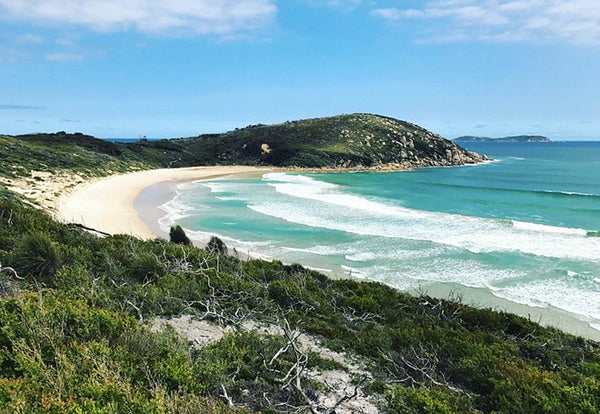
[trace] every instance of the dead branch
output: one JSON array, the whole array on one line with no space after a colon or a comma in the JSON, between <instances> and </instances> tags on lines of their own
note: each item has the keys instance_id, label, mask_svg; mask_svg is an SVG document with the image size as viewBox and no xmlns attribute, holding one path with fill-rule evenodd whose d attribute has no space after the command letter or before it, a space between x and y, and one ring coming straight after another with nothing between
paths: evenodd
<instances>
[{"instance_id":1,"label":"dead branch","mask_svg":"<svg viewBox=\"0 0 600 414\"><path fill-rule=\"evenodd\" d=\"M144 320L140 307L139 307L134 304L129 300L126 300L126 303L135 309L138 314L138 316L141 324Z\"/></svg>"},{"instance_id":2,"label":"dead branch","mask_svg":"<svg viewBox=\"0 0 600 414\"><path fill-rule=\"evenodd\" d=\"M224 384L221 384L221 388L223 392L222 396L227 402L229 407L231 408L235 407L234 406L233 402L229 396L225 387Z\"/></svg>"},{"instance_id":3,"label":"dead branch","mask_svg":"<svg viewBox=\"0 0 600 414\"><path fill-rule=\"evenodd\" d=\"M352 394L349 394L345 393L325 412L328 414L335 414L336 410L339 406L345 402L353 399L357 397L359 389L362 385L367 379L367 378L368 377L364 376L359 383L355 386L353 391Z\"/></svg>"},{"instance_id":4,"label":"dead branch","mask_svg":"<svg viewBox=\"0 0 600 414\"><path fill-rule=\"evenodd\" d=\"M0 273L4 272L11 273L16 279L23 280L23 278L19 276L15 269L14 268L5 266L3 267L1 263L0 264Z\"/></svg>"},{"instance_id":5,"label":"dead branch","mask_svg":"<svg viewBox=\"0 0 600 414\"><path fill-rule=\"evenodd\" d=\"M437 372L437 368L438 358L437 351L434 351L433 355L427 355L428 353L422 346L419 353L414 347L410 347L410 354L407 358L403 355L399 357L404 365L412 371L419 374L433 385L445 387L454 392L463 393L464 391L449 384L444 375ZM422 385L423 383L415 380L411 377L414 383ZM441 380L437 380L435 376L441 377Z\"/></svg>"}]
</instances>

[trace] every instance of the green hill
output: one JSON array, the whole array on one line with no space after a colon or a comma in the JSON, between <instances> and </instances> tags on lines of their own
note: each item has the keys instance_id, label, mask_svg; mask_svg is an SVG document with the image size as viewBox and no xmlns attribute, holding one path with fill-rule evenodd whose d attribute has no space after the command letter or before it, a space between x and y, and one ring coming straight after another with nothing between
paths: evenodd
<instances>
[{"instance_id":1,"label":"green hill","mask_svg":"<svg viewBox=\"0 0 600 414\"><path fill-rule=\"evenodd\" d=\"M21 176L29 174L29 170L71 170L86 175L104 175L112 172L143 168L180 167L203 165L229 165L233 164L317 168L403 168L456 165L479 162L482 158L433 133L413 124L381 116L364 114L354 114L289 122L275 125L255 125L221 134L208 134L195 137L126 143L107 142L84 134L67 134L63 132L14 136L0 136L0 156L3 161L0 167L0 176Z\"/></svg>"},{"instance_id":2,"label":"green hill","mask_svg":"<svg viewBox=\"0 0 600 414\"><path fill-rule=\"evenodd\" d=\"M377 115L363 114L353 114L289 122L275 125L255 125L218 135L207 135L188 139L178 143L196 155L207 154L206 162L219 163L235 163L259 165L347 168L419 167L456 165L481 161L480 157L421 127L410 123Z\"/></svg>"}]
</instances>

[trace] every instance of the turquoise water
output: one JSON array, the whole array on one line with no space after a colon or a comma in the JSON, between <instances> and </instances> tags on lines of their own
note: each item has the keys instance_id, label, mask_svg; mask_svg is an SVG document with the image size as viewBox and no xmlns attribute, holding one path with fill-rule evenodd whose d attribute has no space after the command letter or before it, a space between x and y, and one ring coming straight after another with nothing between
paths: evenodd
<instances>
[{"instance_id":1,"label":"turquoise water","mask_svg":"<svg viewBox=\"0 0 600 414\"><path fill-rule=\"evenodd\" d=\"M495 158L495 162L476 166L422 169L408 172L323 174L271 173L258 177L223 178L179 185L176 198L161 207L168 213L160 222L164 228L175 222L181 224L192 238L205 241L214 233L243 253L290 262L298 262L331 274L341 274L380 281L404 290L424 289L435 284L482 289L498 298L530 306L564 311L600 330L600 143L516 144L473 143L468 148Z\"/></svg>"}]
</instances>

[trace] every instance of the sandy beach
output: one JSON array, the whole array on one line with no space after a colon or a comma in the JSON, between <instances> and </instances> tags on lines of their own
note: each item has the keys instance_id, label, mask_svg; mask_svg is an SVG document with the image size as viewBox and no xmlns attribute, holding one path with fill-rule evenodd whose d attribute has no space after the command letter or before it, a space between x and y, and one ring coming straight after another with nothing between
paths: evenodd
<instances>
[{"instance_id":1,"label":"sandy beach","mask_svg":"<svg viewBox=\"0 0 600 414\"><path fill-rule=\"evenodd\" d=\"M211 166L209 167L197 167L149 170L111 176L94 180L79 185L72 191L61 196L57 202L55 215L58 220L64 222L81 224L93 229L112 234L126 234L145 239L154 238L160 236L156 228L152 228L141 217L133 202L145 188L158 184L173 185L182 182L219 177L228 175L265 172L269 169L246 166Z\"/></svg>"}]
</instances>

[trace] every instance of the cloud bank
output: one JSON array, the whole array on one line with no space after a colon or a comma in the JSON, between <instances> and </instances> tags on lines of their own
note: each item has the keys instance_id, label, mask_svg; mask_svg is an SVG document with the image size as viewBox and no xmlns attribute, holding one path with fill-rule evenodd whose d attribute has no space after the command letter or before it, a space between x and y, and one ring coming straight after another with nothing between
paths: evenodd
<instances>
[{"instance_id":1,"label":"cloud bank","mask_svg":"<svg viewBox=\"0 0 600 414\"><path fill-rule=\"evenodd\" d=\"M591 0L441 0L429 0L424 2L422 7L406 9L400 8L376 8L371 11L372 15L390 21L425 20L435 20L436 24L429 35L429 40L444 41L464 40L503 41L534 40L554 40L559 39L582 45L600 45L600 2Z\"/></svg>"},{"instance_id":2,"label":"cloud bank","mask_svg":"<svg viewBox=\"0 0 600 414\"><path fill-rule=\"evenodd\" d=\"M153 0L0 0L0 16L40 22L83 25L97 31L113 31L133 29L148 33L203 34L229 35L258 28L268 23L275 17L277 10L274 0L179 0L173 1Z\"/></svg>"}]
</instances>

